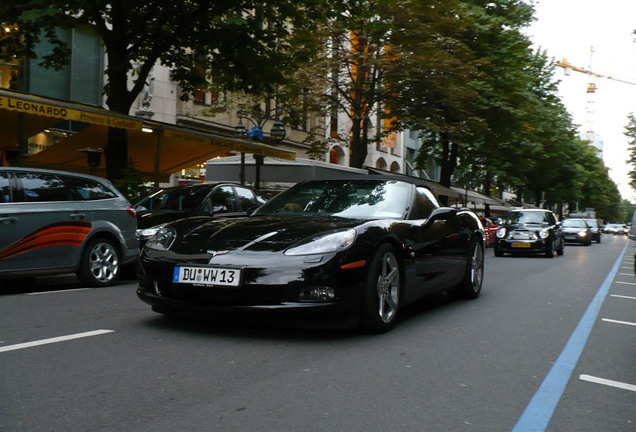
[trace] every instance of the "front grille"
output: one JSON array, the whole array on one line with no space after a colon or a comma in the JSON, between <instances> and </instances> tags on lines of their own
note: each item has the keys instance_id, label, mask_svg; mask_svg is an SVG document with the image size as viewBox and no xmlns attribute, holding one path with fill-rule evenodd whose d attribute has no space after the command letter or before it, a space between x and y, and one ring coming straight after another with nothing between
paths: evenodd
<instances>
[{"instance_id":1,"label":"front grille","mask_svg":"<svg viewBox=\"0 0 636 432\"><path fill-rule=\"evenodd\" d=\"M232 288L203 287L180 284L169 283L161 288L160 295L163 297L198 304L224 306L276 305L282 303L283 297L283 288L279 287Z\"/></svg>"},{"instance_id":2,"label":"front grille","mask_svg":"<svg viewBox=\"0 0 636 432\"><path fill-rule=\"evenodd\" d=\"M537 238L535 234L529 231L525 230L516 230L511 233L509 238L512 240L533 240Z\"/></svg>"}]
</instances>

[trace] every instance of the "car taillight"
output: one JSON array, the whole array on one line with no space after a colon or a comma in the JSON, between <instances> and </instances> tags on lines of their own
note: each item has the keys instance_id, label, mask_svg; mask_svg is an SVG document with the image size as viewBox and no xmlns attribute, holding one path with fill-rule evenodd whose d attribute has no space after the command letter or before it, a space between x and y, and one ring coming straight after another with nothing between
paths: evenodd
<instances>
[{"instance_id":1,"label":"car taillight","mask_svg":"<svg viewBox=\"0 0 636 432\"><path fill-rule=\"evenodd\" d=\"M135 211L134 207L130 206L127 209L128 214L132 217L135 218L137 217L136 211Z\"/></svg>"}]
</instances>

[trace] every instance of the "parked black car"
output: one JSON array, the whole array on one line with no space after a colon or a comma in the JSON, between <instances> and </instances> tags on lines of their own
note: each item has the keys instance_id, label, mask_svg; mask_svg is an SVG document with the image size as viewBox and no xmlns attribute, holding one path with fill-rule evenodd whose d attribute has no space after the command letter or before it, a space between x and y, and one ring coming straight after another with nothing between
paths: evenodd
<instances>
[{"instance_id":1,"label":"parked black car","mask_svg":"<svg viewBox=\"0 0 636 432\"><path fill-rule=\"evenodd\" d=\"M186 217L195 216L215 216L232 217L245 216L267 201L249 187L231 183L201 183L191 185L166 188L155 192L145 197L134 205L138 216L138 225L137 236L142 247L164 224Z\"/></svg>"},{"instance_id":2,"label":"parked black car","mask_svg":"<svg viewBox=\"0 0 636 432\"><path fill-rule=\"evenodd\" d=\"M549 258L553 258L555 251L559 256L564 254L564 235L561 225L552 211L544 209L524 209L511 211L504 220L503 226L497 232L497 240L494 250L496 256L500 257L507 253L513 254L530 253L542 253Z\"/></svg>"},{"instance_id":3,"label":"parked black car","mask_svg":"<svg viewBox=\"0 0 636 432\"><path fill-rule=\"evenodd\" d=\"M562 221L562 227L565 241L569 243L576 243L588 246L592 243L593 233L591 228L588 224L585 219L567 218Z\"/></svg>"},{"instance_id":4,"label":"parked black car","mask_svg":"<svg viewBox=\"0 0 636 432\"><path fill-rule=\"evenodd\" d=\"M203 217L186 218L165 226L146 244L141 259L142 273L137 295L157 312L168 314L181 313L215 316L221 312L254 312L291 315L306 319L345 318L373 331L385 331L392 327L401 308L429 293L445 290L467 298L476 298L480 293L483 279L485 234L476 215L470 211L440 207L431 192L423 185L382 176L360 178L302 182L271 199L249 217L234 219Z\"/></svg>"}]
</instances>

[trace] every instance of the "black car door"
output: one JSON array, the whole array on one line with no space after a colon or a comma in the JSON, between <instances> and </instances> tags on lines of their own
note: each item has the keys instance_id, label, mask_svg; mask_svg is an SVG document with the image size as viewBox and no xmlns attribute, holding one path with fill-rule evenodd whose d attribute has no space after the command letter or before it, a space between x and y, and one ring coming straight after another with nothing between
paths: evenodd
<instances>
[{"instance_id":1,"label":"black car door","mask_svg":"<svg viewBox=\"0 0 636 432\"><path fill-rule=\"evenodd\" d=\"M409 218L415 218L411 230L413 234L410 238L409 251L413 256L413 267L410 277L407 277L407 296L409 300L419 297L424 294L447 288L456 268L455 262L457 258L454 253L458 239L460 224L460 220L455 209L449 208L439 208L428 190L424 188L417 188L412 211Z\"/></svg>"}]
</instances>

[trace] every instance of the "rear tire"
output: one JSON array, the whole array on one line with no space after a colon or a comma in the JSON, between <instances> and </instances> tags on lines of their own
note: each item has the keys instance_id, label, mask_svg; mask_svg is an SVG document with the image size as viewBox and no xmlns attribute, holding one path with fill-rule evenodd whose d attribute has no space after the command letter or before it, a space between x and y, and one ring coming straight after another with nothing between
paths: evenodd
<instances>
[{"instance_id":1,"label":"rear tire","mask_svg":"<svg viewBox=\"0 0 636 432\"><path fill-rule=\"evenodd\" d=\"M90 241L83 254L78 276L83 283L92 287L99 287L112 285L119 277L121 269L120 256L119 250L110 240L99 238Z\"/></svg>"},{"instance_id":2,"label":"rear tire","mask_svg":"<svg viewBox=\"0 0 636 432\"><path fill-rule=\"evenodd\" d=\"M459 285L448 291L451 295L467 299L472 299L477 298L480 294L483 282L484 266L484 251L482 245L477 239L472 239L469 254L466 265L464 277Z\"/></svg>"},{"instance_id":3,"label":"rear tire","mask_svg":"<svg viewBox=\"0 0 636 432\"><path fill-rule=\"evenodd\" d=\"M363 328L374 333L383 333L393 328L398 314L401 297L400 275L401 269L395 248L389 244L382 244L371 261L368 271L362 307L361 322Z\"/></svg>"}]
</instances>

